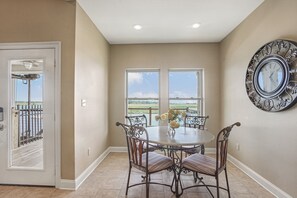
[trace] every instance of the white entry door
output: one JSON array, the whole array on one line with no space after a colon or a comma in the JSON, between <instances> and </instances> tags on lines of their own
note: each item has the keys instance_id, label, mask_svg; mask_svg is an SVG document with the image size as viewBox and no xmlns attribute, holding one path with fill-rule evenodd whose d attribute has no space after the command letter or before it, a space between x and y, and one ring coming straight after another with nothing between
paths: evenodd
<instances>
[{"instance_id":1,"label":"white entry door","mask_svg":"<svg viewBox=\"0 0 297 198\"><path fill-rule=\"evenodd\" d=\"M11 49L9 50L0 50L0 184L42 185L55 186L55 117L55 49L29 49L21 50Z\"/></svg>"}]
</instances>

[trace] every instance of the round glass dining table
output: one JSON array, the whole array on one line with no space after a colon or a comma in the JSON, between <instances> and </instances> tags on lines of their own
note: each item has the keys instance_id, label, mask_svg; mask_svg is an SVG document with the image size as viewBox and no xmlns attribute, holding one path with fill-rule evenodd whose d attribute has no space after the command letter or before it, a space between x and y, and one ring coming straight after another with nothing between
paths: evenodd
<instances>
[{"instance_id":1,"label":"round glass dining table","mask_svg":"<svg viewBox=\"0 0 297 198\"><path fill-rule=\"evenodd\" d=\"M198 145L202 145L211 142L215 137L214 135L209 132L209 131L196 128L182 127L177 128L175 129L175 133L171 134L173 133L168 132L169 130L168 126L157 126L155 127L148 127L146 128L148 135L149 142L163 145L172 146L185 146Z\"/></svg>"}]
</instances>

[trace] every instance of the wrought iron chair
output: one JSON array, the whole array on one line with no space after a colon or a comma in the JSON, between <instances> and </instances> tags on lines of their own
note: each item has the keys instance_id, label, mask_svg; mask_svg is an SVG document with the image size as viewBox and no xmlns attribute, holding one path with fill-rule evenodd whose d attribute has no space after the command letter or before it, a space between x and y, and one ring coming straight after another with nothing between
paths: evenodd
<instances>
[{"instance_id":1,"label":"wrought iron chair","mask_svg":"<svg viewBox=\"0 0 297 198\"><path fill-rule=\"evenodd\" d=\"M189 127L194 128L204 129L205 127L206 122L209 117L210 116L200 116L186 115L184 121L185 119L185 127Z\"/></svg>"},{"instance_id":2,"label":"wrought iron chair","mask_svg":"<svg viewBox=\"0 0 297 198\"><path fill-rule=\"evenodd\" d=\"M228 138L233 127L236 126L241 126L240 122L237 122L221 130L218 134L216 140L216 159L205 155L199 154L194 154L187 157L183 160L181 164L181 168L178 177L180 178L181 171L189 171L196 172L207 175L215 177L216 181L216 185L211 185L205 184L200 178L199 184L201 181L202 185L198 184L190 186L183 188L182 186L182 191L194 187L205 186L211 195L213 197L214 197L213 193L210 191L209 187L215 187L217 190L217 197L220 197L219 189L227 190L229 198L230 198L230 193L226 166L227 158ZM219 187L219 174L223 171L225 171L225 175L227 188Z\"/></svg>"},{"instance_id":3,"label":"wrought iron chair","mask_svg":"<svg viewBox=\"0 0 297 198\"><path fill-rule=\"evenodd\" d=\"M192 128L205 129L205 125L207 120L209 117L210 116L202 116L186 115L184 119L184 126L187 127ZM185 151L186 156L198 153L204 154L205 152L205 148L204 144L200 144L202 145L197 145L193 147L183 147L184 153ZM204 179L201 177L199 177L197 172L193 172L194 181L195 183L199 180Z\"/></svg>"},{"instance_id":4,"label":"wrought iron chair","mask_svg":"<svg viewBox=\"0 0 297 198\"><path fill-rule=\"evenodd\" d=\"M126 196L127 196L129 188L139 185L146 185L146 197L149 198L149 184L157 184L167 186L172 189L172 185L154 182L149 181L150 175L154 173L169 169L174 169L174 165L172 159L166 156L159 154L155 152L150 152L146 149L144 149L144 144L148 145L149 138L147 132L145 128L141 126L132 125L128 125L117 122L115 126L121 126L125 131L128 150L129 164L129 171L126 189ZM145 178L143 182L131 185L129 185L131 172L132 167L133 167L145 173ZM174 179L177 178L174 170Z\"/></svg>"},{"instance_id":5,"label":"wrought iron chair","mask_svg":"<svg viewBox=\"0 0 297 198\"><path fill-rule=\"evenodd\" d=\"M205 129L205 125L207 120L209 117L210 116L198 116L186 115L184 119L184 126L187 127L192 128ZM201 154L204 154L205 150L205 149L204 145L200 145L197 147L186 149L185 148L185 153L190 155L193 154L201 152Z\"/></svg>"},{"instance_id":6,"label":"wrought iron chair","mask_svg":"<svg viewBox=\"0 0 297 198\"><path fill-rule=\"evenodd\" d=\"M147 123L147 119L145 115L143 114L144 115L127 116L124 117L129 121L130 125L140 126L144 127L148 127ZM160 150L164 152L165 154L165 150L162 145L154 144L149 144L147 148L150 151ZM146 145L144 145L145 147L146 149Z\"/></svg>"},{"instance_id":7,"label":"wrought iron chair","mask_svg":"<svg viewBox=\"0 0 297 198\"><path fill-rule=\"evenodd\" d=\"M126 120L127 118L128 120L130 124L130 125L134 125L139 126L147 127L147 119L145 115L143 114L144 115L129 116L125 116Z\"/></svg>"}]
</instances>

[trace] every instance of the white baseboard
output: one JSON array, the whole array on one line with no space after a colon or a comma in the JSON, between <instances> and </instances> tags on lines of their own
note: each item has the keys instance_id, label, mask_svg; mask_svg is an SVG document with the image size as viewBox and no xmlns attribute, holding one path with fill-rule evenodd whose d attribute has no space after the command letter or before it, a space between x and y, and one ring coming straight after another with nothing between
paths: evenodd
<instances>
[{"instance_id":1,"label":"white baseboard","mask_svg":"<svg viewBox=\"0 0 297 198\"><path fill-rule=\"evenodd\" d=\"M270 192L275 196L279 198L292 198L290 195L283 191L279 188L273 184L269 181L264 178L260 175L244 164L240 161L235 158L229 154L228 155L228 161L229 161L246 174L259 184L264 188Z\"/></svg>"},{"instance_id":2,"label":"white baseboard","mask_svg":"<svg viewBox=\"0 0 297 198\"><path fill-rule=\"evenodd\" d=\"M127 152L127 150L128 152L127 147L109 147L109 152Z\"/></svg>"},{"instance_id":3,"label":"white baseboard","mask_svg":"<svg viewBox=\"0 0 297 198\"><path fill-rule=\"evenodd\" d=\"M216 148L205 148L205 154L216 154Z\"/></svg>"},{"instance_id":4,"label":"white baseboard","mask_svg":"<svg viewBox=\"0 0 297 198\"><path fill-rule=\"evenodd\" d=\"M77 189L85 180L96 168L107 156L110 152L110 148L108 148L91 164L83 173L82 172L80 176L76 178L75 182L76 186L75 184L75 189Z\"/></svg>"},{"instance_id":5,"label":"white baseboard","mask_svg":"<svg viewBox=\"0 0 297 198\"><path fill-rule=\"evenodd\" d=\"M65 190L76 190L75 185L75 180L71 180L61 179L58 186L56 186L57 188Z\"/></svg>"},{"instance_id":6,"label":"white baseboard","mask_svg":"<svg viewBox=\"0 0 297 198\"><path fill-rule=\"evenodd\" d=\"M79 188L79 187L87 178L95 169L106 157L111 151L110 147L109 147L86 169L85 170L81 175L74 180L67 180L61 179L60 183L58 188L68 190L75 190Z\"/></svg>"}]
</instances>

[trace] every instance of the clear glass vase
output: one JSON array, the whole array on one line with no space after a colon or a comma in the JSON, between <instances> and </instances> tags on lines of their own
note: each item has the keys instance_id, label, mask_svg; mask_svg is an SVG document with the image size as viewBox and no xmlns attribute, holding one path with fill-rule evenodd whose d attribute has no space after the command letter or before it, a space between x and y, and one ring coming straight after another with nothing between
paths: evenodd
<instances>
[{"instance_id":1,"label":"clear glass vase","mask_svg":"<svg viewBox=\"0 0 297 198\"><path fill-rule=\"evenodd\" d=\"M168 135L172 137L174 137L176 132L175 130L176 129L169 126L168 127Z\"/></svg>"}]
</instances>

